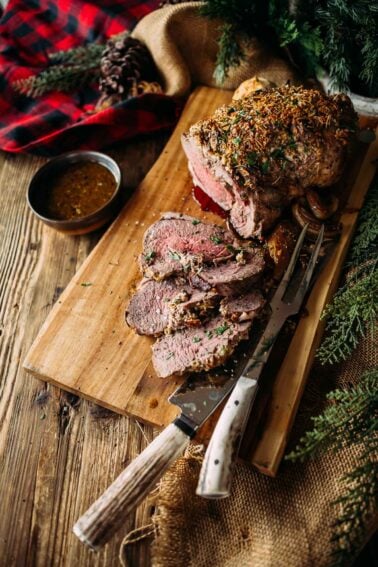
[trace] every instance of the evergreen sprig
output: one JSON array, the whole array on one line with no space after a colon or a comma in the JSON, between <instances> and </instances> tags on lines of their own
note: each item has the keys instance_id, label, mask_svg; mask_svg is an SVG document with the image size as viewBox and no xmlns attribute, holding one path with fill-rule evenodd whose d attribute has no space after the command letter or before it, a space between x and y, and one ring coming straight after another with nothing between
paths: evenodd
<instances>
[{"instance_id":1,"label":"evergreen sprig","mask_svg":"<svg viewBox=\"0 0 378 567\"><path fill-rule=\"evenodd\" d=\"M21 79L13 83L14 88L19 92L28 96L34 97L39 96L48 92L55 91L67 92L81 87L93 81L100 76L100 72L99 65L94 62L90 64L86 63L66 66L67 65L59 65L50 67L40 73L41 74L31 76L25 79Z\"/></svg>"},{"instance_id":2,"label":"evergreen sprig","mask_svg":"<svg viewBox=\"0 0 378 567\"><path fill-rule=\"evenodd\" d=\"M349 562L351 558L355 557L365 542L366 522L377 511L378 505L378 367L364 373L356 385L347 389L337 389L327 395L328 405L321 415L312 418L314 428L303 436L295 450L287 455L286 459L292 462L303 461L309 458L313 458L328 449L335 451L353 445L361 447L360 464L342 477L341 482L344 493L331 504L339 508L339 514L332 526L332 565L341 567Z\"/></svg>"},{"instance_id":3,"label":"evergreen sprig","mask_svg":"<svg viewBox=\"0 0 378 567\"><path fill-rule=\"evenodd\" d=\"M347 389L337 389L329 393L326 397L329 403L321 416L312 417L313 429L305 434L300 440L296 449L287 455L286 459L294 462L298 461L302 462L309 458L313 458L327 449L337 450L355 444L364 443L374 432L378 433L378 368L366 372L362 375L359 382L354 387ZM378 449L378 439L375 439L375 448Z\"/></svg>"},{"instance_id":4,"label":"evergreen sprig","mask_svg":"<svg viewBox=\"0 0 378 567\"><path fill-rule=\"evenodd\" d=\"M348 272L345 285L338 290L333 299L326 308L322 316L326 321L326 336L317 352L317 356L323 364L338 362L345 359L357 346L361 338L370 332L375 331L378 314L378 260L377 256L378 242L378 174L374 180L360 215L357 229L346 264Z\"/></svg>"},{"instance_id":5,"label":"evergreen sprig","mask_svg":"<svg viewBox=\"0 0 378 567\"><path fill-rule=\"evenodd\" d=\"M237 34L258 38L263 42L278 50L284 47L289 51L291 57L306 75L314 75L321 68L325 68L330 75L333 86L342 90L355 90L368 96L378 96L378 67L376 62L378 53L377 28L378 7L369 0L355 0L353 3L345 0L298 0L294 2L287 0L250 1L246 0L206 0L200 12L207 17L221 19L234 33L221 34L216 72L219 77L226 77L229 70L233 65L231 56L233 45L237 41ZM236 58L236 64L241 60Z\"/></svg>"},{"instance_id":6,"label":"evergreen sprig","mask_svg":"<svg viewBox=\"0 0 378 567\"><path fill-rule=\"evenodd\" d=\"M343 488L343 495L332 503L339 508L339 514L337 520L332 524L333 532L331 540L333 544L332 555L332 567L342 567L349 563L351 557L356 557L365 542L365 525L370 516L376 512L378 504L378 470L377 461L378 443L375 441L375 449L368 448L360 457L362 464L358 466L351 472L345 475L341 480Z\"/></svg>"},{"instance_id":7,"label":"evergreen sprig","mask_svg":"<svg viewBox=\"0 0 378 567\"><path fill-rule=\"evenodd\" d=\"M222 32L219 41L219 50L217 55L216 64L214 72L214 77L218 85L222 85L227 77L231 67L238 66L244 58L244 55L240 43L236 37L234 25L226 24L222 28Z\"/></svg>"},{"instance_id":8,"label":"evergreen sprig","mask_svg":"<svg viewBox=\"0 0 378 567\"><path fill-rule=\"evenodd\" d=\"M87 45L59 51L48 55L49 66L38 74L14 82L13 87L19 92L28 96L36 97L51 91L55 91L68 92L72 90L80 88L96 80L100 75L100 66L103 53L106 47L106 43L92 43ZM130 33L126 31L112 36L112 40L116 40Z\"/></svg>"},{"instance_id":9,"label":"evergreen sprig","mask_svg":"<svg viewBox=\"0 0 378 567\"><path fill-rule=\"evenodd\" d=\"M66 50L62 50L49 54L48 57L49 61L53 64L75 65L82 64L93 64L99 65L101 57L105 47L105 44L101 43L94 43L84 46L80 46Z\"/></svg>"}]
</instances>

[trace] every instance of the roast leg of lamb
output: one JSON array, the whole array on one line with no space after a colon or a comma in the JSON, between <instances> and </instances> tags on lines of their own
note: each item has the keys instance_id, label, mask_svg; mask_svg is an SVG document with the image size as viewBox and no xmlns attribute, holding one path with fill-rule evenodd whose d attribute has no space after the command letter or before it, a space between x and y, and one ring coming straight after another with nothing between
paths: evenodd
<instances>
[{"instance_id":1,"label":"roast leg of lamb","mask_svg":"<svg viewBox=\"0 0 378 567\"><path fill-rule=\"evenodd\" d=\"M265 303L262 293L254 288L258 283L265 269L265 252L263 246L241 241L225 228L202 222L195 218L168 213L146 230L140 262L140 267L144 276L136 292L131 299L126 311L126 321L138 334L160 337L153 347L153 364L158 375L164 377L171 374L206 370L222 364L231 354L241 340L247 338L253 320L260 312Z\"/></svg>"},{"instance_id":2,"label":"roast leg of lamb","mask_svg":"<svg viewBox=\"0 0 378 567\"><path fill-rule=\"evenodd\" d=\"M356 127L357 116L348 96L341 94L328 96L317 90L286 86L257 92L218 109L211 118L196 123L182 137L183 148L188 158L193 181L219 205L229 212L230 221L237 232L243 237L259 237L271 228L293 198L303 195L308 187L328 187L339 179L344 166L346 154Z\"/></svg>"}]
</instances>

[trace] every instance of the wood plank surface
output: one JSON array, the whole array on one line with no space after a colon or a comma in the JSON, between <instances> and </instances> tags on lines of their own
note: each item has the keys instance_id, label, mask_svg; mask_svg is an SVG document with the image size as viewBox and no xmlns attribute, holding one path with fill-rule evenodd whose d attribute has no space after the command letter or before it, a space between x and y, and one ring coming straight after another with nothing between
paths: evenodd
<instances>
[{"instance_id":1,"label":"wood plank surface","mask_svg":"<svg viewBox=\"0 0 378 567\"><path fill-rule=\"evenodd\" d=\"M166 401L168 396L177 386L182 379L162 380L156 377L151 364L151 339L137 335L124 324L124 312L127 300L140 277L136 259L140 252L144 231L165 211L171 210L192 214L201 218L220 223L219 218L202 213L191 197L191 181L180 142L181 133L197 120L209 115L216 108L230 99L230 93L200 86L193 94L187 104L179 124L160 158L144 180L117 220L110 228L60 298L58 304L48 318L25 361L25 368L36 375L121 413L132 415L145 422L159 426L167 425L177 413L177 409ZM361 159L367 147L359 150L350 162L341 185L344 196L352 192L347 210L343 216L343 233L332 258L313 291L306 306L309 315L300 322L277 378L267 407L264 412L264 427L249 459L261 472L275 476L323 328L319 321L320 315L336 285L357 217L356 203L361 203L374 173L370 162L376 151L376 142L365 161L361 175L356 178L361 166Z\"/></svg>"},{"instance_id":2,"label":"wood plank surface","mask_svg":"<svg viewBox=\"0 0 378 567\"><path fill-rule=\"evenodd\" d=\"M64 289L102 235L103 230L89 236L67 237L47 228L32 215L26 204L26 189L33 174L46 160L37 157L0 154L0 463L0 564L5 566L108 567L117 565L121 540L127 532L150 522L152 500L148 499L125 523L124 529L100 552L95 554L81 544L72 533L72 525L133 458L142 451L153 438L153 429L111 412L27 375L22 368L22 362L44 320ZM128 186L124 198L140 182L160 153L168 137L164 134L122 145L110 152L121 166ZM131 547L128 555L129 565L149 565L149 542L141 541Z\"/></svg>"},{"instance_id":3,"label":"wood plank surface","mask_svg":"<svg viewBox=\"0 0 378 567\"><path fill-rule=\"evenodd\" d=\"M264 416L264 424L262 428L262 434L257 441L250 458L251 463L261 472L270 476L276 476L305 386L312 364L324 330L324 322L320 320L321 315L336 289L344 262L364 199L375 173L378 156L378 130L377 137L370 145L356 176L354 172L342 182L345 193L349 195L344 211L341 217L342 231L336 247L316 282L306 305L306 316L300 320L286 356L274 381L270 401Z\"/></svg>"},{"instance_id":4,"label":"wood plank surface","mask_svg":"<svg viewBox=\"0 0 378 567\"><path fill-rule=\"evenodd\" d=\"M151 364L151 349L152 339L138 335L124 323L124 314L128 299L141 277L136 260L141 251L143 235L148 226L157 220L162 212L172 210L195 215L205 220L220 222L219 217L203 213L191 197L191 179L188 171L186 158L181 148L180 135L196 120L210 115L216 108L230 100L232 94L228 91L199 87L191 97L175 131L159 159L128 202L119 217L109 229L62 295L43 326L23 365L28 371L65 389L85 397L118 412L133 416L147 423L159 426L167 425L177 414L177 408L167 402L167 397L179 385L180 379L163 380L157 377Z\"/></svg>"}]
</instances>

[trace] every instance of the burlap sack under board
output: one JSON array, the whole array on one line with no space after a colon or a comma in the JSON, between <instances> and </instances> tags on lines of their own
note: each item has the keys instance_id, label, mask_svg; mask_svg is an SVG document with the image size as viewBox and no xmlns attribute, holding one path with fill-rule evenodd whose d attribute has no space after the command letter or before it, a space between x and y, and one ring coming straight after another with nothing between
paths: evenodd
<instances>
[{"instance_id":1,"label":"burlap sack under board","mask_svg":"<svg viewBox=\"0 0 378 567\"><path fill-rule=\"evenodd\" d=\"M332 565L331 556L331 527L340 509L332 505L332 501L341 495L343 489L339 479L358 464L359 450L353 446L335 454L328 452L323 456L304 464L283 464L276 478L269 478L260 474L244 463L239 463L235 470L234 482L231 496L227 499L219 501L206 500L195 495L201 461L198 449L192 446L185 456L176 462L161 481L155 518L156 530L152 562L154 567L323 567ZM324 405L326 392L349 383L355 383L365 370L376 366L378 361L377 346L372 338L363 341L358 349L348 361L337 368L316 366L313 370L303 399L292 436L292 446L310 425L310 416L319 414ZM378 524L373 517L366 531L367 540ZM350 556L350 565L354 558Z\"/></svg>"},{"instance_id":2,"label":"burlap sack under board","mask_svg":"<svg viewBox=\"0 0 378 567\"><path fill-rule=\"evenodd\" d=\"M218 48L217 41L220 35L221 21L210 20L199 15L199 7L202 2L186 2L181 4L167 6L151 13L141 20L132 32L132 36L145 43L149 49L153 57L163 81L164 93L173 96L186 96L193 85L200 84L213 87L217 86L213 76ZM228 77L222 87L226 89L234 89L243 81L256 75L261 75L272 82L281 85L289 81L296 83L296 75L290 64L268 50L266 46L262 46L257 40L251 40L244 44L245 58L239 67L231 69Z\"/></svg>"}]
</instances>

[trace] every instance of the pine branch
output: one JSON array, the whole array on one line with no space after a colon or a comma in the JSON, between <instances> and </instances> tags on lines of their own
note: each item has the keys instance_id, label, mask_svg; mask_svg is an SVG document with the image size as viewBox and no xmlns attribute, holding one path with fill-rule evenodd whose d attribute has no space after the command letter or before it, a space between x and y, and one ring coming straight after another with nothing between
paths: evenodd
<instances>
[{"instance_id":1,"label":"pine branch","mask_svg":"<svg viewBox=\"0 0 378 567\"><path fill-rule=\"evenodd\" d=\"M345 285L338 290L330 304L325 308L322 318L327 320L326 328L327 334L316 355L323 364L338 362L345 359L357 346L361 338L369 332L374 332L378 314L378 261L376 253L378 246L378 174L374 180L359 218L357 230L347 259L346 266L350 271L347 275Z\"/></svg>"},{"instance_id":2,"label":"pine branch","mask_svg":"<svg viewBox=\"0 0 378 567\"><path fill-rule=\"evenodd\" d=\"M105 44L94 43L86 46L82 46L66 50L57 51L48 55L49 60L51 64L60 65L76 65L94 62L99 66L102 54L105 48Z\"/></svg>"},{"instance_id":3,"label":"pine branch","mask_svg":"<svg viewBox=\"0 0 378 567\"><path fill-rule=\"evenodd\" d=\"M99 76L100 72L98 64L94 63L93 64L75 65L68 66L62 65L53 66L43 71L39 74L13 82L13 87L19 92L26 95L35 97L56 90L65 92L79 88L94 81Z\"/></svg>"},{"instance_id":4,"label":"pine branch","mask_svg":"<svg viewBox=\"0 0 378 567\"><path fill-rule=\"evenodd\" d=\"M365 527L366 523L376 511L378 506L378 473L377 446L372 452L369 447L361 456L361 465L343 477L342 482L344 489L343 495L332 503L340 509L339 517L332 526L333 530L332 540L333 544L332 558L334 567L341 567L349 563L350 559L356 556L365 542Z\"/></svg>"},{"instance_id":5,"label":"pine branch","mask_svg":"<svg viewBox=\"0 0 378 567\"><path fill-rule=\"evenodd\" d=\"M231 67L235 67L239 65L244 57L242 50L238 41L235 37L235 30L233 26L229 24L224 24L222 28L222 33L218 42L219 48L214 73L214 77L218 85L222 85L227 77Z\"/></svg>"},{"instance_id":6,"label":"pine branch","mask_svg":"<svg viewBox=\"0 0 378 567\"><path fill-rule=\"evenodd\" d=\"M319 417L312 418L314 428L303 436L295 450L286 456L286 460L297 462L312 458L328 449L336 451L341 448L356 445L363 447L359 460L360 464L342 477L341 484L344 489L342 495L331 504L339 508L340 512L336 520L332 525L332 565L340 567L349 563L350 559L356 556L363 545L366 533L366 522L377 512L378 504L378 368L363 373L358 384L346 390L338 389L328 394L327 398L330 403Z\"/></svg>"},{"instance_id":7,"label":"pine branch","mask_svg":"<svg viewBox=\"0 0 378 567\"><path fill-rule=\"evenodd\" d=\"M105 43L95 43L84 46L82 46L49 54L49 58L50 64L48 68L36 75L13 82L13 87L19 92L28 96L36 97L51 91L57 91L68 92L75 89L80 88L92 82L100 76L100 66L102 56L107 46ZM128 30L112 36L112 40L115 41L129 35Z\"/></svg>"},{"instance_id":8,"label":"pine branch","mask_svg":"<svg viewBox=\"0 0 378 567\"><path fill-rule=\"evenodd\" d=\"M337 292L332 301L326 308L322 317L327 319L326 329L328 333L317 352L317 356L322 364L338 362L347 358L357 346L361 338L374 329L378 314L378 261L376 261L370 273L353 284L348 284Z\"/></svg>"},{"instance_id":9,"label":"pine branch","mask_svg":"<svg viewBox=\"0 0 378 567\"><path fill-rule=\"evenodd\" d=\"M254 37L276 49L286 46L294 59L306 74L313 75L321 66L327 70L334 86L342 90L352 90L355 86L360 93L370 96L378 96L378 74L377 57L378 45L376 32L378 11L376 5L368 0L356 0L352 2L344 0L299 0L293 3L288 0L269 0L265 2L242 0L206 0L200 12L207 17L221 19L234 30L234 36L241 34L250 37ZM222 65L222 54L219 58L218 67ZM228 71L224 70L225 77Z\"/></svg>"},{"instance_id":10,"label":"pine branch","mask_svg":"<svg viewBox=\"0 0 378 567\"><path fill-rule=\"evenodd\" d=\"M298 461L302 462L308 458L312 458L328 449L336 451L345 446L352 444L363 443L373 432L377 433L378 379L378 368L363 373L358 384L352 388L345 390L338 389L328 394L327 399L330 403L321 415L312 418L313 429L305 434L300 440L297 448L286 456L286 460L294 462ZM376 449L378 449L378 441L375 439Z\"/></svg>"},{"instance_id":11,"label":"pine branch","mask_svg":"<svg viewBox=\"0 0 378 567\"><path fill-rule=\"evenodd\" d=\"M49 61L53 64L76 65L93 63L94 64L100 65L100 61L103 53L106 47L106 43L96 43L98 42L65 50L55 52L48 55ZM114 42L131 34L129 31L125 31L110 37Z\"/></svg>"}]
</instances>

